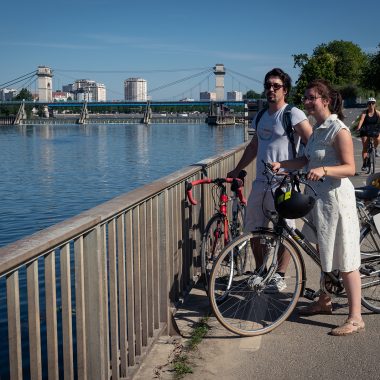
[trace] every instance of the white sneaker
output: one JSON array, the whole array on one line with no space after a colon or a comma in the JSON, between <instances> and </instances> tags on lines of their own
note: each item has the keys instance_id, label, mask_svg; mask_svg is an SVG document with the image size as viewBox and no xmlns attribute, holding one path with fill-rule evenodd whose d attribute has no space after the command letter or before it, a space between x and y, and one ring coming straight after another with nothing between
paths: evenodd
<instances>
[{"instance_id":1,"label":"white sneaker","mask_svg":"<svg viewBox=\"0 0 380 380\"><path fill-rule=\"evenodd\" d=\"M273 277L265 288L264 292L267 293L275 293L283 291L287 286L284 280L280 274L276 273L275 273Z\"/></svg>"}]
</instances>

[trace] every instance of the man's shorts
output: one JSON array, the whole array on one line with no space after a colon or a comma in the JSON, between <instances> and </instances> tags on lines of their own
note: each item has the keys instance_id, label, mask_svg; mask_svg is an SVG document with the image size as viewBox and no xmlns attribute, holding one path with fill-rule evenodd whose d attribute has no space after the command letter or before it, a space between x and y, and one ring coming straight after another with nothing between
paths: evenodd
<instances>
[{"instance_id":1,"label":"man's shorts","mask_svg":"<svg viewBox=\"0 0 380 380\"><path fill-rule=\"evenodd\" d=\"M244 231L249 232L253 231L261 227L269 227L270 221L265 214L265 212L271 211L275 210L273 198L271 191L267 183L260 181L253 181L252 186L252 190L250 194L248 199L245 218ZM291 227L295 228L295 220L286 220Z\"/></svg>"}]
</instances>

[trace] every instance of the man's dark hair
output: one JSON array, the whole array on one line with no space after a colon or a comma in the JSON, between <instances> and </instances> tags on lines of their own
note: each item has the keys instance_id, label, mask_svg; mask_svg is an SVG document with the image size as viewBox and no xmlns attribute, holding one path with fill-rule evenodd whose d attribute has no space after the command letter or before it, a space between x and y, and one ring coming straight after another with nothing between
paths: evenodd
<instances>
[{"instance_id":1,"label":"man's dark hair","mask_svg":"<svg viewBox=\"0 0 380 380\"><path fill-rule=\"evenodd\" d=\"M287 93L286 92L286 97L289 96L291 88L291 80L290 76L281 69L279 68L273 68L273 69L269 71L266 75L264 80L264 84L267 82L268 78L274 76L279 77L282 81Z\"/></svg>"}]
</instances>

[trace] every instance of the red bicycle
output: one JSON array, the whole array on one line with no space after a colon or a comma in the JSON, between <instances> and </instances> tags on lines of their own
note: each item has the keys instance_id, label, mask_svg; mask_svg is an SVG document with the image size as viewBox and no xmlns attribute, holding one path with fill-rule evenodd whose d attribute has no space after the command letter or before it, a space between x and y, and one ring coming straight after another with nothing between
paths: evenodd
<instances>
[{"instance_id":1,"label":"red bicycle","mask_svg":"<svg viewBox=\"0 0 380 380\"><path fill-rule=\"evenodd\" d=\"M206 178L186 183L186 188L188 200L192 205L196 205L197 201L192 196L192 187L203 184L212 184L212 196L215 208L215 212L208 222L202 235L201 250L201 265L202 279L206 290L208 290L208 284L213 264L221 251L231 240L243 233L243 227L245 212L246 200L243 195L242 190L244 183L244 179L246 173L243 169L239 174L238 178L218 178L214 179ZM246 261L247 253L247 247L241 247L233 254L234 267L237 273L243 273ZM228 214L227 205L230 200L232 203L232 217L229 221ZM232 195L228 195L226 186L227 182L231 184Z\"/></svg>"}]
</instances>

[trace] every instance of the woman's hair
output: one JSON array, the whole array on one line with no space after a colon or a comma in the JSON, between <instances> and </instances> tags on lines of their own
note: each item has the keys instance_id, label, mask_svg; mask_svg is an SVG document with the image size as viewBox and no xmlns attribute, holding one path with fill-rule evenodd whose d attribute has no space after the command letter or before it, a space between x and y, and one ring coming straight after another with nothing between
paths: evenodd
<instances>
[{"instance_id":1,"label":"woman's hair","mask_svg":"<svg viewBox=\"0 0 380 380\"><path fill-rule=\"evenodd\" d=\"M328 106L331 113L337 114L337 115L340 120L344 120L343 109L343 100L341 94L335 89L331 85L329 81L322 79L316 79L309 83L306 87L306 89L310 89L314 88L321 97L325 99L330 100Z\"/></svg>"},{"instance_id":2,"label":"woman's hair","mask_svg":"<svg viewBox=\"0 0 380 380\"><path fill-rule=\"evenodd\" d=\"M265 76L264 81L264 86L270 76L271 77L279 77L283 83L285 89L287 90L286 97L290 94L291 86L291 80L290 76L281 69L279 68L274 68L268 72Z\"/></svg>"}]
</instances>

